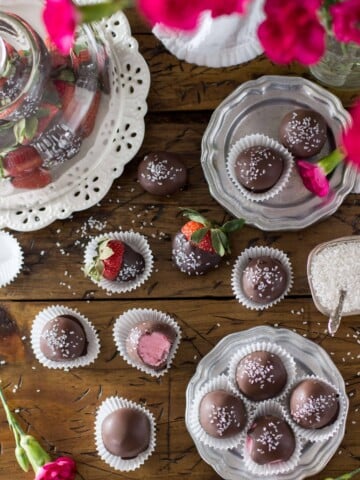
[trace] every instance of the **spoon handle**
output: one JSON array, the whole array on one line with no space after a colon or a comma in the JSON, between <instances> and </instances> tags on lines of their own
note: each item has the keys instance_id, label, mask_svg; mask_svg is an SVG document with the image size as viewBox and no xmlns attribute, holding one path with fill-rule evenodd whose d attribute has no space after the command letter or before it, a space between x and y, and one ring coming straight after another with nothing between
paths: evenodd
<instances>
[{"instance_id":1,"label":"spoon handle","mask_svg":"<svg viewBox=\"0 0 360 480\"><path fill-rule=\"evenodd\" d=\"M341 321L341 317L344 301L346 296L346 292L345 290L341 290L338 304L335 310L330 316L328 323L328 331L331 336L334 336L338 329L340 325Z\"/></svg>"}]
</instances>

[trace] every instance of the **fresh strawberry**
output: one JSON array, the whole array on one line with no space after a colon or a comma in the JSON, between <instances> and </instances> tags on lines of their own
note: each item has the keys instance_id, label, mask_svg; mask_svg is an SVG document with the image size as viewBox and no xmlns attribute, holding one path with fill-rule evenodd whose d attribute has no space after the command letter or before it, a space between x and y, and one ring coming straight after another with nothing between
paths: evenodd
<instances>
[{"instance_id":1,"label":"fresh strawberry","mask_svg":"<svg viewBox=\"0 0 360 480\"><path fill-rule=\"evenodd\" d=\"M94 95L92 102L86 114L79 127L78 132L83 138L88 137L92 132L95 125L96 118L98 111L101 97L101 93L98 89Z\"/></svg>"},{"instance_id":2,"label":"fresh strawberry","mask_svg":"<svg viewBox=\"0 0 360 480\"><path fill-rule=\"evenodd\" d=\"M55 86L61 101L62 109L65 112L69 106L74 96L75 88L75 84L73 83L62 80L55 80L54 83Z\"/></svg>"},{"instance_id":3,"label":"fresh strawberry","mask_svg":"<svg viewBox=\"0 0 360 480\"><path fill-rule=\"evenodd\" d=\"M92 57L90 52L85 46L84 48L78 51L71 50L71 58L73 70L77 73L82 65L92 63Z\"/></svg>"},{"instance_id":4,"label":"fresh strawberry","mask_svg":"<svg viewBox=\"0 0 360 480\"><path fill-rule=\"evenodd\" d=\"M124 243L119 240L110 239L101 242L98 246L98 253L88 271L89 276L99 281L103 278L112 281L116 281L122 266L125 247Z\"/></svg>"},{"instance_id":5,"label":"fresh strawberry","mask_svg":"<svg viewBox=\"0 0 360 480\"><path fill-rule=\"evenodd\" d=\"M218 266L222 258L226 253L230 253L228 234L241 228L244 224L244 220L231 220L220 226L211 222L194 210L185 210L183 215L190 219L174 237L172 255L174 264L183 272L192 275L201 275Z\"/></svg>"},{"instance_id":6,"label":"fresh strawberry","mask_svg":"<svg viewBox=\"0 0 360 480\"><path fill-rule=\"evenodd\" d=\"M21 176L13 177L11 180L12 185L16 188L29 189L39 189L44 187L53 181L52 180L51 174L49 171L42 168L38 168L26 172Z\"/></svg>"},{"instance_id":7,"label":"fresh strawberry","mask_svg":"<svg viewBox=\"0 0 360 480\"><path fill-rule=\"evenodd\" d=\"M21 146L6 154L2 161L2 168L4 172L4 176L9 176L16 177L21 176L25 174L31 170L38 169L43 163L42 159L37 151L34 147L30 146Z\"/></svg>"}]
</instances>

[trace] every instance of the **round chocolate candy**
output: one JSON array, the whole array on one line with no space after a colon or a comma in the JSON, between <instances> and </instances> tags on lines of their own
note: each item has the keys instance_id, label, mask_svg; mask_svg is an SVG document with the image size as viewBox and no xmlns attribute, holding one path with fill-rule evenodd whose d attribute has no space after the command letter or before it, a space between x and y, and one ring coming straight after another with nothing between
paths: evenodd
<instances>
[{"instance_id":1,"label":"round chocolate candy","mask_svg":"<svg viewBox=\"0 0 360 480\"><path fill-rule=\"evenodd\" d=\"M276 354L266 351L255 351L242 358L238 364L236 371L236 381L239 389L245 396L254 401L260 401L275 397L282 391L287 381L287 373L282 361Z\"/></svg>"},{"instance_id":2,"label":"round chocolate candy","mask_svg":"<svg viewBox=\"0 0 360 480\"><path fill-rule=\"evenodd\" d=\"M294 433L288 424L282 419L276 416L270 415L265 415L259 417L254 420L253 424L247 433L246 444L246 448L252 460L259 465L264 465L279 462L285 462L292 456L296 445Z\"/></svg>"},{"instance_id":3,"label":"round chocolate candy","mask_svg":"<svg viewBox=\"0 0 360 480\"><path fill-rule=\"evenodd\" d=\"M335 389L318 379L305 379L296 386L291 393L290 400L290 410L292 419L299 425L304 428L311 429L320 429L333 423L337 418L339 410L339 396Z\"/></svg>"},{"instance_id":4,"label":"round chocolate candy","mask_svg":"<svg viewBox=\"0 0 360 480\"><path fill-rule=\"evenodd\" d=\"M310 157L320 152L327 138L327 125L323 117L318 113L312 110L302 109L298 109L288 113L281 121L279 136L281 141L295 157L302 158Z\"/></svg>"},{"instance_id":5,"label":"round chocolate candy","mask_svg":"<svg viewBox=\"0 0 360 480\"><path fill-rule=\"evenodd\" d=\"M123 459L131 459L136 457L147 449L150 443L151 427L149 417L143 412L133 408L120 408L106 417L102 423L101 428L102 439L105 447L110 453Z\"/></svg>"},{"instance_id":6,"label":"round chocolate candy","mask_svg":"<svg viewBox=\"0 0 360 480\"><path fill-rule=\"evenodd\" d=\"M180 160L178 155L166 152L154 152L145 156L138 166L138 181L144 190L154 195L162 196L172 194L178 191L186 184L187 176L187 171L185 166Z\"/></svg>"},{"instance_id":7,"label":"round chocolate candy","mask_svg":"<svg viewBox=\"0 0 360 480\"><path fill-rule=\"evenodd\" d=\"M274 149L264 146L259 145L250 147L242 151L238 156L235 163L235 171L236 177L240 184L246 189L252 192L257 193L265 192L272 188L278 181L284 169L284 157Z\"/></svg>"},{"instance_id":8,"label":"round chocolate candy","mask_svg":"<svg viewBox=\"0 0 360 480\"><path fill-rule=\"evenodd\" d=\"M126 352L133 361L142 363L156 371L162 370L166 367L171 350L177 335L175 330L169 325L165 323L153 321L147 321L135 325L130 331L126 341Z\"/></svg>"},{"instance_id":9,"label":"round chocolate candy","mask_svg":"<svg viewBox=\"0 0 360 480\"><path fill-rule=\"evenodd\" d=\"M242 431L245 425L247 417L244 405L241 399L224 390L216 390L206 394L202 399L199 408L199 420L201 425L206 432L213 437L220 438L227 438L235 435Z\"/></svg>"},{"instance_id":10,"label":"round chocolate candy","mask_svg":"<svg viewBox=\"0 0 360 480\"><path fill-rule=\"evenodd\" d=\"M46 358L56 362L72 360L87 354L87 340L85 331L80 321L75 317L71 315L62 315L56 317L45 324L40 337L40 349Z\"/></svg>"},{"instance_id":11,"label":"round chocolate candy","mask_svg":"<svg viewBox=\"0 0 360 480\"><path fill-rule=\"evenodd\" d=\"M118 275L117 280L127 282L134 280L137 276L143 274L145 267L145 261L142 255L134 250L132 247L124 243L124 250L121 267Z\"/></svg>"},{"instance_id":12,"label":"round chocolate candy","mask_svg":"<svg viewBox=\"0 0 360 480\"><path fill-rule=\"evenodd\" d=\"M271 303L283 294L287 285L287 273L280 261L271 257L261 256L250 260L243 272L242 277L242 288L245 295L252 301L261 304Z\"/></svg>"}]
</instances>

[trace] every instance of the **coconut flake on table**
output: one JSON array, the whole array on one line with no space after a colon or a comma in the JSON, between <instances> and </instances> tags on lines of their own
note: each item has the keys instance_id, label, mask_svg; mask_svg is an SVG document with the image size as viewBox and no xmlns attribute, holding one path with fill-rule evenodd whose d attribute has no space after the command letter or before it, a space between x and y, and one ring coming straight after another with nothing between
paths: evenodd
<instances>
[{"instance_id":1,"label":"coconut flake on table","mask_svg":"<svg viewBox=\"0 0 360 480\"><path fill-rule=\"evenodd\" d=\"M360 310L360 297L358 294L360 283L360 243L354 242L350 242L326 247L314 256L311 262L311 279L315 294L321 305L330 311L335 310L338 304L341 289L346 291L342 312L347 313Z\"/></svg>"}]
</instances>

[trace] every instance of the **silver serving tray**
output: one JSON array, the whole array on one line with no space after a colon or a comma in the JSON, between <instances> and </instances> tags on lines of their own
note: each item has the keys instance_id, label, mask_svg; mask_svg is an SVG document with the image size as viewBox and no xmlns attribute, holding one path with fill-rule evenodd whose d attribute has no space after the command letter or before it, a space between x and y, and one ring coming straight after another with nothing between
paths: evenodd
<instances>
[{"instance_id":1,"label":"silver serving tray","mask_svg":"<svg viewBox=\"0 0 360 480\"><path fill-rule=\"evenodd\" d=\"M249 223L265 231L302 229L334 213L354 186L357 174L349 165L341 164L331 176L331 185L332 193L325 199L317 197L306 190L295 168L287 186L276 198L261 202L252 202L244 198L228 177L225 165L227 153L233 143L248 134L262 133L278 140L279 123L286 113L296 108L311 108L322 114L328 125L328 138L321 152L313 160L319 159L334 149L337 144L342 130L349 122L350 117L338 98L318 85L299 77L273 76L264 76L254 81L249 81L243 84L224 100L214 112L202 140L201 164L212 196L226 209L236 217L243 217Z\"/></svg>"},{"instance_id":2,"label":"silver serving tray","mask_svg":"<svg viewBox=\"0 0 360 480\"><path fill-rule=\"evenodd\" d=\"M226 336L199 362L195 373L188 385L186 393L186 405L185 422L191 436L189 427L191 405L196 392L210 379L220 374L226 374L229 361L232 355L239 349L253 342L272 341L286 349L295 359L299 376L312 374L322 377L338 388L343 394L346 401L346 416L349 408L349 404L346 394L344 380L333 362L324 349L313 342L289 330L260 326ZM314 443L307 441L304 445L299 465L291 472L274 476L261 477L262 480L299 480L314 475L323 469L335 453L342 441L345 431L345 421L335 436L324 442ZM256 480L256 477L245 468L240 450L235 449L224 451L216 450L203 444L192 435L193 440L202 459L212 466L219 475L226 480Z\"/></svg>"}]
</instances>

